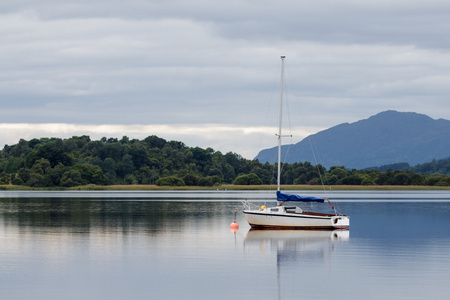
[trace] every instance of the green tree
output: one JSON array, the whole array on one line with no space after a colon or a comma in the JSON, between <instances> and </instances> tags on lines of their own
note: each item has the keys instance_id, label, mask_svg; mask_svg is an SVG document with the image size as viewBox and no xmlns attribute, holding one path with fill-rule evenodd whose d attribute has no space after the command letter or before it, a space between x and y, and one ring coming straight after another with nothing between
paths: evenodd
<instances>
[{"instance_id":1,"label":"green tree","mask_svg":"<svg viewBox=\"0 0 450 300\"><path fill-rule=\"evenodd\" d=\"M156 180L156 185L159 186L184 186L185 184L183 180L177 177L173 176L169 176L167 177L163 177Z\"/></svg>"},{"instance_id":2,"label":"green tree","mask_svg":"<svg viewBox=\"0 0 450 300\"><path fill-rule=\"evenodd\" d=\"M360 176L357 174L353 174L351 175L346 177L338 181L342 182L339 184L348 185L361 185L362 180Z\"/></svg>"},{"instance_id":3,"label":"green tree","mask_svg":"<svg viewBox=\"0 0 450 300\"><path fill-rule=\"evenodd\" d=\"M108 173L114 176L115 176L116 172L116 163L114 160L114 159L108 157L108 158L105 159L102 166L102 170L104 173Z\"/></svg>"},{"instance_id":4,"label":"green tree","mask_svg":"<svg viewBox=\"0 0 450 300\"><path fill-rule=\"evenodd\" d=\"M187 186L196 186L200 178L200 177L192 173L189 173L183 176L183 180Z\"/></svg>"},{"instance_id":5,"label":"green tree","mask_svg":"<svg viewBox=\"0 0 450 300\"><path fill-rule=\"evenodd\" d=\"M336 175L338 179L342 179L348 176L349 175L349 171L345 170L346 169L342 166L343 167L331 167L329 173L333 175Z\"/></svg>"},{"instance_id":6,"label":"green tree","mask_svg":"<svg viewBox=\"0 0 450 300\"><path fill-rule=\"evenodd\" d=\"M34 172L30 173L29 179L26 181L26 185L32 187L44 187L43 178L44 180L43 175Z\"/></svg>"},{"instance_id":7,"label":"green tree","mask_svg":"<svg viewBox=\"0 0 450 300\"><path fill-rule=\"evenodd\" d=\"M129 144L130 142L129 138L127 136L123 136L121 140L119 142L122 144Z\"/></svg>"},{"instance_id":8,"label":"green tree","mask_svg":"<svg viewBox=\"0 0 450 300\"><path fill-rule=\"evenodd\" d=\"M82 184L82 179L81 174L79 171L75 170L69 170L63 173L61 180L60 185L64 187L70 187L77 186Z\"/></svg>"},{"instance_id":9,"label":"green tree","mask_svg":"<svg viewBox=\"0 0 450 300\"><path fill-rule=\"evenodd\" d=\"M123 156L122 161L122 169L123 173L125 176L131 174L134 170L134 166L132 158L132 156L128 154L127 154Z\"/></svg>"},{"instance_id":10,"label":"green tree","mask_svg":"<svg viewBox=\"0 0 450 300\"><path fill-rule=\"evenodd\" d=\"M326 175L325 173L324 179L324 183L327 185L334 185L338 182L339 178L337 175L329 173L327 173Z\"/></svg>"},{"instance_id":11,"label":"green tree","mask_svg":"<svg viewBox=\"0 0 450 300\"><path fill-rule=\"evenodd\" d=\"M69 168L61 164L59 164L52 168L48 169L46 174L50 179L53 186L59 186L60 184L63 173Z\"/></svg>"},{"instance_id":12,"label":"green tree","mask_svg":"<svg viewBox=\"0 0 450 300\"><path fill-rule=\"evenodd\" d=\"M395 185L410 185L411 183L411 179L409 176L409 174L402 172L397 172L399 173L395 174L392 180L392 184Z\"/></svg>"},{"instance_id":13,"label":"green tree","mask_svg":"<svg viewBox=\"0 0 450 300\"><path fill-rule=\"evenodd\" d=\"M294 183L292 184L306 184L307 182L306 178L306 174L302 174L292 182Z\"/></svg>"},{"instance_id":14,"label":"green tree","mask_svg":"<svg viewBox=\"0 0 450 300\"><path fill-rule=\"evenodd\" d=\"M138 181L136 177L132 174L129 174L125 176L125 183L127 184L131 184L133 185L138 184Z\"/></svg>"},{"instance_id":15,"label":"green tree","mask_svg":"<svg viewBox=\"0 0 450 300\"><path fill-rule=\"evenodd\" d=\"M362 175L361 178L361 185L376 185L375 181L369 176L367 175Z\"/></svg>"},{"instance_id":16,"label":"green tree","mask_svg":"<svg viewBox=\"0 0 450 300\"><path fill-rule=\"evenodd\" d=\"M95 167L93 171L92 176L90 183L96 184L99 185L107 185L109 180L108 179L108 178L102 171L99 167Z\"/></svg>"},{"instance_id":17,"label":"green tree","mask_svg":"<svg viewBox=\"0 0 450 300\"><path fill-rule=\"evenodd\" d=\"M32 167L36 161L42 158L47 159L50 163L51 167L53 167L60 163L66 166L71 166L73 163L73 159L66 153L62 149L49 145L45 145L34 151L29 154L26 159L26 163L27 167Z\"/></svg>"},{"instance_id":18,"label":"green tree","mask_svg":"<svg viewBox=\"0 0 450 300\"><path fill-rule=\"evenodd\" d=\"M28 169L26 168L22 168L18 171L17 175L17 179L18 178L23 182L25 183L26 182L30 179L31 173L32 172Z\"/></svg>"},{"instance_id":19,"label":"green tree","mask_svg":"<svg viewBox=\"0 0 450 300\"><path fill-rule=\"evenodd\" d=\"M18 177L14 177L13 179L12 177L11 183L14 185L24 185L24 183L22 179Z\"/></svg>"},{"instance_id":20,"label":"green tree","mask_svg":"<svg viewBox=\"0 0 450 300\"><path fill-rule=\"evenodd\" d=\"M205 177L201 177L198 181L197 185L200 186L213 186L214 184L211 177L209 176Z\"/></svg>"},{"instance_id":21,"label":"green tree","mask_svg":"<svg viewBox=\"0 0 450 300\"><path fill-rule=\"evenodd\" d=\"M25 167L25 159L21 157L17 157L11 156L13 157L9 157L4 163L3 168L5 172L10 173L15 173L21 168Z\"/></svg>"},{"instance_id":22,"label":"green tree","mask_svg":"<svg viewBox=\"0 0 450 300\"><path fill-rule=\"evenodd\" d=\"M260 185L262 184L262 180L255 174L253 173L249 173L251 174L247 174L241 175L237 177L236 178L233 184L236 185Z\"/></svg>"},{"instance_id":23,"label":"green tree","mask_svg":"<svg viewBox=\"0 0 450 300\"><path fill-rule=\"evenodd\" d=\"M32 171L41 175L42 175L46 174L51 167L51 166L50 162L46 159L45 158L41 158L41 159L35 161L35 162L32 168Z\"/></svg>"},{"instance_id":24,"label":"green tree","mask_svg":"<svg viewBox=\"0 0 450 300\"><path fill-rule=\"evenodd\" d=\"M11 177L10 174L3 172L0 175L0 184L10 184Z\"/></svg>"},{"instance_id":25,"label":"green tree","mask_svg":"<svg viewBox=\"0 0 450 300\"><path fill-rule=\"evenodd\" d=\"M154 135L153 135L144 139L144 143L146 144L148 148L155 148L162 149L165 145L167 142L166 140L158 137Z\"/></svg>"}]
</instances>

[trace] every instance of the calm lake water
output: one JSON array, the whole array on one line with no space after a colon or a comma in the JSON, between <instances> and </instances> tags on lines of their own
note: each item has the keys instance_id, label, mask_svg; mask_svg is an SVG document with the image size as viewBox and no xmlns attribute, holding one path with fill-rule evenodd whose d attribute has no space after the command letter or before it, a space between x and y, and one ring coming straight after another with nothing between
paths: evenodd
<instances>
[{"instance_id":1,"label":"calm lake water","mask_svg":"<svg viewBox=\"0 0 450 300\"><path fill-rule=\"evenodd\" d=\"M258 205L266 203L256 199L270 199L275 192L218 192L0 192L0 299L334 299L447 299L450 292L450 192L336 192L332 194L339 209L351 217L351 225L349 231L250 231L241 211L240 199L249 199ZM235 206L239 209L237 218L240 228L235 234L228 226L233 221Z\"/></svg>"}]
</instances>

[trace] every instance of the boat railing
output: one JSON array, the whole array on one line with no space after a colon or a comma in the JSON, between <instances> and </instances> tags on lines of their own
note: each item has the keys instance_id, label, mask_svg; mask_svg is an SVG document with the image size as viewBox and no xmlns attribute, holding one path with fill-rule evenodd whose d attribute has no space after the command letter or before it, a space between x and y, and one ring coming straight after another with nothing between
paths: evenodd
<instances>
[{"instance_id":1,"label":"boat railing","mask_svg":"<svg viewBox=\"0 0 450 300\"><path fill-rule=\"evenodd\" d=\"M260 209L259 208L259 206L252 203L246 199L245 200L241 200L241 202L244 208L244 210Z\"/></svg>"}]
</instances>

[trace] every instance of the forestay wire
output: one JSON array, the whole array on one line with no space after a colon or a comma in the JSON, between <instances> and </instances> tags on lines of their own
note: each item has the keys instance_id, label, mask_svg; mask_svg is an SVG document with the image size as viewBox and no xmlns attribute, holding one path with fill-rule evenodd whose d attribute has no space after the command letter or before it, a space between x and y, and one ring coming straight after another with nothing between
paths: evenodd
<instances>
[{"instance_id":1,"label":"forestay wire","mask_svg":"<svg viewBox=\"0 0 450 300\"><path fill-rule=\"evenodd\" d=\"M300 113L300 119L302 120L304 128L306 128L307 137L313 157L316 168L319 175L319 179L323 189L325 192L325 185L327 185L329 189L330 193L334 193L327 177L323 172L325 172L318 165L323 166L319 151L312 136L311 131L307 125L306 127L304 115L302 115L302 111L300 107L297 108ZM289 102L287 98L288 92L285 93L287 113L288 118L291 141L286 149L284 157L284 161L286 161L289 153L290 147L293 144L292 139L292 131L289 106ZM337 205L333 205L328 199L327 203L335 212L340 210ZM289 70L286 66L286 72L289 78ZM298 107L301 104L297 103Z\"/></svg>"}]
</instances>

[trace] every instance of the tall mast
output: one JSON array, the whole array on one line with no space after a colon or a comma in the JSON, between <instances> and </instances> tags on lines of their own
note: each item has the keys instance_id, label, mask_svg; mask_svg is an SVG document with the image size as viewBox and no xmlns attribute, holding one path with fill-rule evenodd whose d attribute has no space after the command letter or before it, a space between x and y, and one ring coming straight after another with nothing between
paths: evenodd
<instances>
[{"instance_id":1,"label":"tall mast","mask_svg":"<svg viewBox=\"0 0 450 300\"><path fill-rule=\"evenodd\" d=\"M280 187L281 169L281 147L282 127L282 117L283 97L283 91L284 71L284 62L285 56L281 56L282 65L281 66L281 73L280 94L280 102L279 121L278 142L278 164L277 185L277 191L280 191Z\"/></svg>"}]
</instances>

